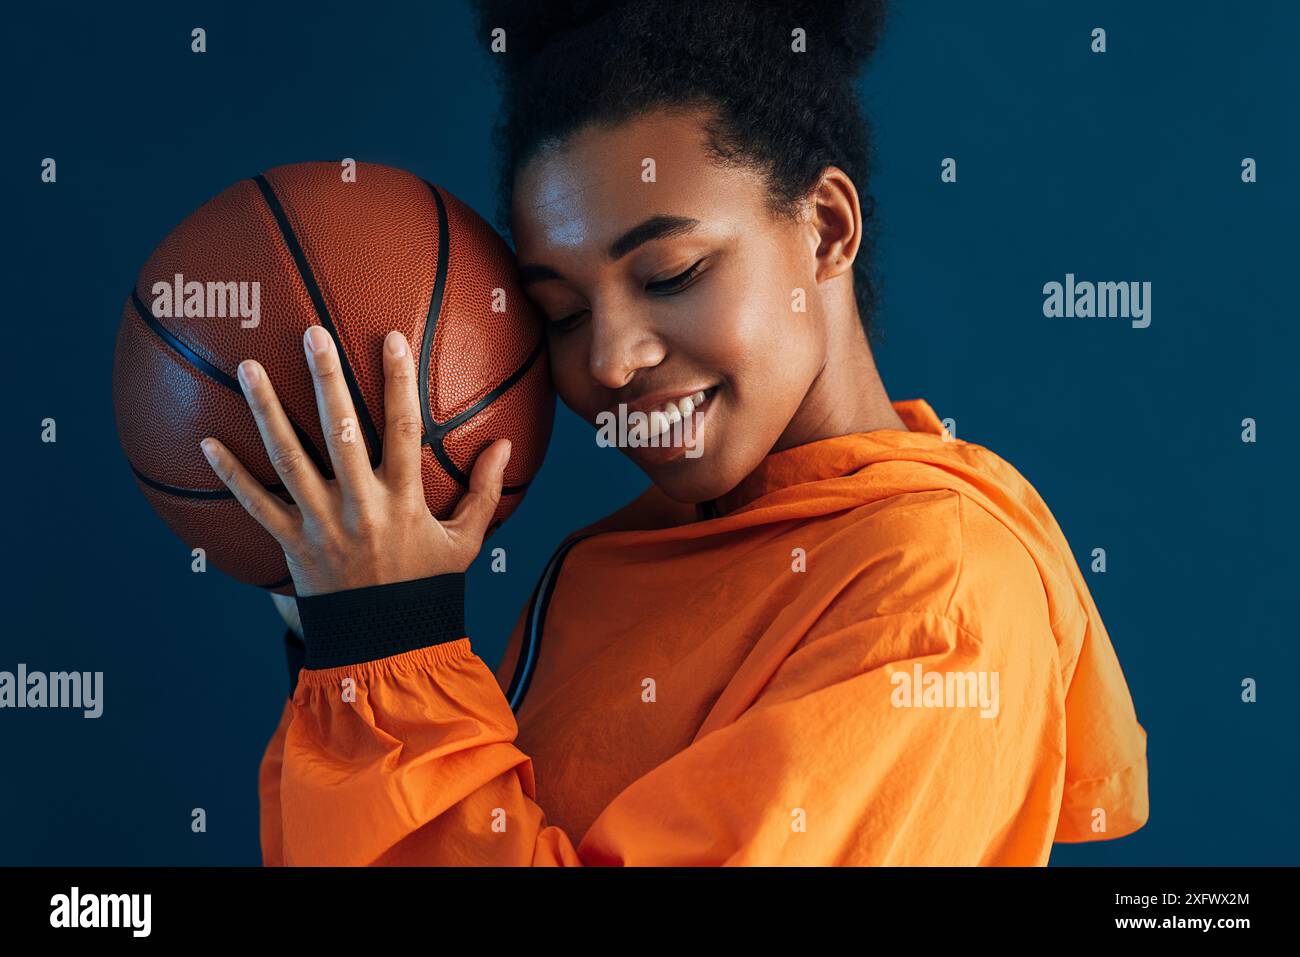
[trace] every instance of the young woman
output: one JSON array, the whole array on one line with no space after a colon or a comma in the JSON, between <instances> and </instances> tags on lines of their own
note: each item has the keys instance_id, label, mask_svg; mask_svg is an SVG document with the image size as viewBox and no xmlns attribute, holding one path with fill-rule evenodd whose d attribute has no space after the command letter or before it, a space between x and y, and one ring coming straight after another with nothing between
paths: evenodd
<instances>
[{"instance_id":1,"label":"young woman","mask_svg":"<svg viewBox=\"0 0 1300 957\"><path fill-rule=\"evenodd\" d=\"M654 483L628 506L561 542L494 673L476 654L462 622L463 573L477 554L498 498L510 449L499 440L478 457L467 496L449 523L430 516L420 490L418 408L410 347L397 332L387 339L383 465L372 470L360 445L333 441L352 409L334 341L317 326L304 339L336 479L328 482L308 464L280 473L296 506L269 495L215 439L205 443L215 470L286 550L296 587L306 658L290 663L296 685L261 764L262 844L266 864L610 865L1046 864L1052 843L1122 837L1147 820L1145 739L1109 639L1068 545L1045 503L1012 466L984 447L950 438L925 400L890 402L871 357L866 128L851 83L880 31L876 4L637 3L564 5L562 13L491 3L482 10L483 36L504 28L503 197L526 290L546 317L550 362L560 399L590 422L620 406L691 423L698 449L625 448ZM273 462L303 462L264 370L249 360L239 374Z\"/></svg>"}]
</instances>

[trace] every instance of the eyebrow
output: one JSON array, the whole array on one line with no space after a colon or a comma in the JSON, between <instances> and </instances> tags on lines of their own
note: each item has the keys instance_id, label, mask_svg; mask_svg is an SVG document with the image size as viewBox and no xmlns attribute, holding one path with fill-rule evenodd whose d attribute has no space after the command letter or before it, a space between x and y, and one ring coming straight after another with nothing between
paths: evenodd
<instances>
[{"instance_id":1,"label":"eyebrow","mask_svg":"<svg viewBox=\"0 0 1300 957\"><path fill-rule=\"evenodd\" d=\"M692 218L658 213L625 232L611 243L607 251L607 256L611 262L619 260L647 242L690 232L700 225L700 221ZM542 281L553 279L563 280L563 276L551 267L539 264L521 264L517 270L523 286Z\"/></svg>"}]
</instances>

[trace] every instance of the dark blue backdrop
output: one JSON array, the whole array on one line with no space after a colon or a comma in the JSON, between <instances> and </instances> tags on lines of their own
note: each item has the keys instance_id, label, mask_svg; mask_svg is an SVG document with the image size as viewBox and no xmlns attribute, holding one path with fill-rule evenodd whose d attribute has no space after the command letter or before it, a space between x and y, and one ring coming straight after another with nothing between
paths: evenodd
<instances>
[{"instance_id":1,"label":"dark blue backdrop","mask_svg":"<svg viewBox=\"0 0 1300 957\"><path fill-rule=\"evenodd\" d=\"M1093 547L1107 549L1109 572L1087 576L1121 660L1149 741L1151 820L1141 832L1118 842L1056 849L1053 863L1296 863L1295 627L1296 451L1287 431L1296 412L1297 44L1300 6L1277 4L952 3L900 3L862 90L876 130L884 341L876 356L893 398L925 397L967 439L987 445L1021 468L1050 504L1086 570ZM498 97L463 3L374 4L327 7L172 3L111 9L25 4L12 8L4 42L7 148L0 152L9 199L5 396L6 606L0 669L105 671L105 715L95 721L61 710L1 712L0 863L258 864L256 767L287 692L280 623L268 597L220 575L192 575L188 553L137 491L116 439L109 390L111 352L124 294L153 246L186 214L235 180L280 163L348 156L408 168L445 186L490 218L495 202L489 139ZM510 555L507 575L472 570L469 623L479 652L493 665L546 556L562 534L614 508L644 487L643 476L562 409L547 463L523 507L498 535ZM1153 324L1141 330L1119 320L1043 318L1042 285L1070 272L1082 279L1152 281ZM207 28L209 53L189 53L191 27ZM1239 165L1247 155L1259 161L1259 182L1242 184ZM1260 681L1258 704L1240 702L1242 678ZM958 183L939 183L939 162L957 158ZM58 184L39 182L40 161L58 159ZM191 808L207 808L208 833L190 833ZM58 444L41 444L39 422L57 418ZM1089 32L1105 27L1109 52L1091 54ZM1258 419L1259 442L1242 444L1240 421Z\"/></svg>"}]
</instances>

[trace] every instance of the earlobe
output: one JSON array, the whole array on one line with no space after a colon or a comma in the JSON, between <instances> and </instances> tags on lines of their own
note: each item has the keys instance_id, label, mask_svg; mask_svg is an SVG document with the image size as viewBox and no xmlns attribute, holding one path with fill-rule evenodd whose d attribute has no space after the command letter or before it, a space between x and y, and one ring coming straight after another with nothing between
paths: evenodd
<instances>
[{"instance_id":1,"label":"earlobe","mask_svg":"<svg viewBox=\"0 0 1300 957\"><path fill-rule=\"evenodd\" d=\"M826 256L824 262L819 270L816 278L819 283L839 276L849 271L852 267L852 257L848 256L841 252L836 253Z\"/></svg>"},{"instance_id":2,"label":"earlobe","mask_svg":"<svg viewBox=\"0 0 1300 957\"><path fill-rule=\"evenodd\" d=\"M824 282L831 279L836 278L848 272L851 266L851 261L846 258L841 256L837 256L832 259L818 277L818 282Z\"/></svg>"}]
</instances>

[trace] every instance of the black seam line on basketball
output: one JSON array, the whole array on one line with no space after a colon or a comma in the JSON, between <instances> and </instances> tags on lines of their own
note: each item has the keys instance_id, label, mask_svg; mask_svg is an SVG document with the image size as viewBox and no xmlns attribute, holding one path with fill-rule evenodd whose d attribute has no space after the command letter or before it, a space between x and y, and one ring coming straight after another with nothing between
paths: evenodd
<instances>
[{"instance_id":1,"label":"black seam line on basketball","mask_svg":"<svg viewBox=\"0 0 1300 957\"><path fill-rule=\"evenodd\" d=\"M432 431L433 435L441 438L472 418L514 386L528 373L540 356L545 346L544 339L540 341L523 363L506 378L470 407L441 423L436 423Z\"/></svg>"},{"instance_id":2,"label":"black seam line on basketball","mask_svg":"<svg viewBox=\"0 0 1300 957\"><path fill-rule=\"evenodd\" d=\"M194 489L169 485L156 481L143 473L133 465L129 464L132 471L139 480L148 486L156 490L173 496L200 499L234 499L234 494L228 488L206 489Z\"/></svg>"},{"instance_id":3,"label":"black seam line on basketball","mask_svg":"<svg viewBox=\"0 0 1300 957\"><path fill-rule=\"evenodd\" d=\"M538 345L521 366L470 408L441 424L435 422L431 431L426 432L421 441L429 446L439 462L452 478L464 488L469 488L469 476L453 462L443 446L445 435L476 415L520 381L538 359L544 347L544 341L539 341ZM520 485L503 487L503 494L512 494L525 490L530 483L526 482ZM430 414L428 422L434 422Z\"/></svg>"},{"instance_id":4,"label":"black seam line on basketball","mask_svg":"<svg viewBox=\"0 0 1300 957\"><path fill-rule=\"evenodd\" d=\"M520 368L469 409L444 423L438 423L433 416L429 380L429 365L439 317L442 309L449 266L449 219L444 201L439 190L431 182L421 179L434 198L438 228L438 240L434 282L422 337L418 373L423 395L421 409L425 432L421 442L429 445L435 456L444 469L462 487L469 488L469 476L454 463L443 447L442 437L486 407L524 376L540 355L545 340L540 340L538 345ZM516 494L526 490L530 481L517 485L503 487L502 494Z\"/></svg>"},{"instance_id":5,"label":"black seam line on basketball","mask_svg":"<svg viewBox=\"0 0 1300 957\"><path fill-rule=\"evenodd\" d=\"M134 287L129 297L133 307L144 323L167 345L198 371L243 398L243 392L237 380L214 365L161 324L139 297ZM326 477L332 477L332 469L315 445L313 440L286 411L285 415L307 454Z\"/></svg>"},{"instance_id":6,"label":"black seam line on basketball","mask_svg":"<svg viewBox=\"0 0 1300 957\"><path fill-rule=\"evenodd\" d=\"M441 437L438 437L438 441L432 441L428 443L435 457L449 475L454 480L461 486L465 488L469 488L469 476L455 464L442 446Z\"/></svg>"},{"instance_id":7,"label":"black seam line on basketball","mask_svg":"<svg viewBox=\"0 0 1300 957\"><path fill-rule=\"evenodd\" d=\"M422 442L429 445L435 457L449 475L462 487L468 488L470 478L451 459L442 446L441 433L437 432L438 424L433 417L429 380L429 366L438 318L443 304L446 278L449 266L449 227L445 204L438 189L426 180L422 180L431 193L435 203L438 237L434 282L421 341L418 372L422 395L421 412L424 428ZM432 441L436 435L440 441Z\"/></svg>"},{"instance_id":8,"label":"black seam line on basketball","mask_svg":"<svg viewBox=\"0 0 1300 957\"><path fill-rule=\"evenodd\" d=\"M288 248L310 297L320 323L329 333L335 342L344 378L371 449L370 462L372 468L378 467L382 454L379 438L341 340L310 265L283 208L270 184L260 173L254 179L279 227L283 240Z\"/></svg>"},{"instance_id":9,"label":"black seam line on basketball","mask_svg":"<svg viewBox=\"0 0 1300 957\"><path fill-rule=\"evenodd\" d=\"M428 443L431 450L448 475L462 487L469 489L469 476L452 460L443 447L439 437L439 441ZM517 485L504 485L501 494L506 495L518 494L526 490L532 482L529 480Z\"/></svg>"},{"instance_id":10,"label":"black seam line on basketball","mask_svg":"<svg viewBox=\"0 0 1300 957\"><path fill-rule=\"evenodd\" d=\"M229 488L197 489L172 485L158 481L146 475L128 461L129 466L137 477L145 484L158 491L178 497L202 499L234 499L234 494ZM277 494L288 492L281 483L263 485L267 490Z\"/></svg>"},{"instance_id":11,"label":"black seam line on basketball","mask_svg":"<svg viewBox=\"0 0 1300 957\"><path fill-rule=\"evenodd\" d=\"M446 279L449 267L449 229L447 211L439 190L426 180L422 180L433 195L436 209L438 240L434 282L421 343L418 372L422 395L421 410L426 436L434 434L438 426L432 415L429 375L429 363L438 320L444 300ZM435 456L439 450L435 447Z\"/></svg>"},{"instance_id":12,"label":"black seam line on basketball","mask_svg":"<svg viewBox=\"0 0 1300 957\"><path fill-rule=\"evenodd\" d=\"M516 666L507 694L513 712L517 714L528 691L539 657L542 634L550 603L565 559L574 546L598 533L589 533L569 540L561 545L547 566L530 602L525 625L524 636ZM541 607L534 610L540 593Z\"/></svg>"}]
</instances>

